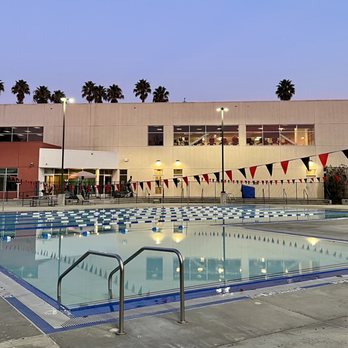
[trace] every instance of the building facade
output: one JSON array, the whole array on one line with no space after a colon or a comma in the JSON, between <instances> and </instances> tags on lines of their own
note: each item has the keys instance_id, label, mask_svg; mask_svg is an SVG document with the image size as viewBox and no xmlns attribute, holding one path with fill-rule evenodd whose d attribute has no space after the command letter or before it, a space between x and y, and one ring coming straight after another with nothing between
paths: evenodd
<instances>
[{"instance_id":1,"label":"building facade","mask_svg":"<svg viewBox=\"0 0 348 348\"><path fill-rule=\"evenodd\" d=\"M222 149L224 154L224 167L225 191L234 196L240 196L241 184L255 186L257 196L281 197L284 193L288 197L301 197L305 195L315 198L323 198L323 164L337 166L348 163L342 151L348 148L348 100L315 101L232 102L174 103L67 104L65 117L64 166L62 162L63 109L61 104L13 105L0 105L0 189L12 198L30 190L26 186L35 184L40 191L43 183L58 186L62 165L65 169L64 179L69 181L69 175L82 169L96 173L96 183L105 190L105 186L115 184L116 189L121 190L125 181L132 175L134 189L139 195L198 196L220 196L222 174ZM215 109L222 106L229 109L224 113L222 138L222 114ZM327 155L326 164L321 155ZM25 154L31 148L30 155Z\"/></svg>"}]
</instances>

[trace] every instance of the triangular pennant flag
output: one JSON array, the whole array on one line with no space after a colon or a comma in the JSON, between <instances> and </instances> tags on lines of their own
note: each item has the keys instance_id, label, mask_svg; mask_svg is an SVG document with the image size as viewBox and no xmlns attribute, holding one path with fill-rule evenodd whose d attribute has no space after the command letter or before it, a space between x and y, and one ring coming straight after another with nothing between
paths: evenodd
<instances>
[{"instance_id":1,"label":"triangular pennant flag","mask_svg":"<svg viewBox=\"0 0 348 348\"><path fill-rule=\"evenodd\" d=\"M321 154L320 153L319 158L321 162L323 167L325 167L327 163L329 153L323 153L325 154Z\"/></svg>"},{"instance_id":2,"label":"triangular pennant flag","mask_svg":"<svg viewBox=\"0 0 348 348\"><path fill-rule=\"evenodd\" d=\"M155 180L155 182L158 188L159 186L160 188L160 180Z\"/></svg>"},{"instance_id":3,"label":"triangular pennant flag","mask_svg":"<svg viewBox=\"0 0 348 348\"><path fill-rule=\"evenodd\" d=\"M302 179L299 179L299 182L302 183Z\"/></svg>"},{"instance_id":4,"label":"triangular pennant flag","mask_svg":"<svg viewBox=\"0 0 348 348\"><path fill-rule=\"evenodd\" d=\"M294 179L292 179L292 183L295 183L296 180Z\"/></svg>"},{"instance_id":5,"label":"triangular pennant flag","mask_svg":"<svg viewBox=\"0 0 348 348\"><path fill-rule=\"evenodd\" d=\"M307 183L307 178L306 179L305 177L304 182Z\"/></svg>"},{"instance_id":6,"label":"triangular pennant flag","mask_svg":"<svg viewBox=\"0 0 348 348\"><path fill-rule=\"evenodd\" d=\"M253 166L249 168L250 170L251 178L252 176L253 180L256 172L257 166Z\"/></svg>"},{"instance_id":7,"label":"triangular pennant flag","mask_svg":"<svg viewBox=\"0 0 348 348\"><path fill-rule=\"evenodd\" d=\"M226 174L231 181L233 176L232 175L232 170L228 170L224 172L226 173Z\"/></svg>"},{"instance_id":8,"label":"triangular pennant flag","mask_svg":"<svg viewBox=\"0 0 348 348\"><path fill-rule=\"evenodd\" d=\"M137 189L137 182L133 182L133 191L136 191Z\"/></svg>"},{"instance_id":9,"label":"triangular pennant flag","mask_svg":"<svg viewBox=\"0 0 348 348\"><path fill-rule=\"evenodd\" d=\"M288 160L286 161L282 161L281 164L284 174L288 173L287 172L289 162Z\"/></svg>"},{"instance_id":10,"label":"triangular pennant flag","mask_svg":"<svg viewBox=\"0 0 348 348\"><path fill-rule=\"evenodd\" d=\"M269 163L271 164L266 164L267 169L270 175L271 176L272 176L273 170L273 163Z\"/></svg>"},{"instance_id":11,"label":"triangular pennant flag","mask_svg":"<svg viewBox=\"0 0 348 348\"><path fill-rule=\"evenodd\" d=\"M151 189L151 181L147 181L147 185L149 189L150 191Z\"/></svg>"},{"instance_id":12,"label":"triangular pennant flag","mask_svg":"<svg viewBox=\"0 0 348 348\"><path fill-rule=\"evenodd\" d=\"M168 179L165 179L163 180L167 188L169 188L169 184Z\"/></svg>"},{"instance_id":13,"label":"triangular pennant flag","mask_svg":"<svg viewBox=\"0 0 348 348\"><path fill-rule=\"evenodd\" d=\"M196 175L195 174L194 178L200 185L200 179L199 175Z\"/></svg>"},{"instance_id":14,"label":"triangular pennant flag","mask_svg":"<svg viewBox=\"0 0 348 348\"><path fill-rule=\"evenodd\" d=\"M207 174L203 174L203 177L205 181L209 184L209 175Z\"/></svg>"},{"instance_id":15,"label":"triangular pennant flag","mask_svg":"<svg viewBox=\"0 0 348 348\"><path fill-rule=\"evenodd\" d=\"M344 150L342 150L342 151L346 157L347 159L348 157L348 149Z\"/></svg>"},{"instance_id":16,"label":"triangular pennant flag","mask_svg":"<svg viewBox=\"0 0 348 348\"><path fill-rule=\"evenodd\" d=\"M219 172L215 172L214 174L216 178L216 181L219 182L220 182L220 173Z\"/></svg>"},{"instance_id":17,"label":"triangular pennant flag","mask_svg":"<svg viewBox=\"0 0 348 348\"><path fill-rule=\"evenodd\" d=\"M143 182L139 182L139 184L142 190L144 190Z\"/></svg>"},{"instance_id":18,"label":"triangular pennant flag","mask_svg":"<svg viewBox=\"0 0 348 348\"><path fill-rule=\"evenodd\" d=\"M300 159L302 160L302 161L306 167L309 172L309 169L310 171L309 166L310 157L305 157Z\"/></svg>"},{"instance_id":19,"label":"triangular pennant flag","mask_svg":"<svg viewBox=\"0 0 348 348\"><path fill-rule=\"evenodd\" d=\"M189 184L188 179L188 177L186 176L182 178L184 179L183 180L187 186Z\"/></svg>"},{"instance_id":20,"label":"triangular pennant flag","mask_svg":"<svg viewBox=\"0 0 348 348\"><path fill-rule=\"evenodd\" d=\"M176 187L178 187L178 182L179 182L178 178L173 178L173 181Z\"/></svg>"},{"instance_id":21,"label":"triangular pennant flag","mask_svg":"<svg viewBox=\"0 0 348 348\"><path fill-rule=\"evenodd\" d=\"M240 168L238 169L242 175L246 178L246 175L245 168Z\"/></svg>"},{"instance_id":22,"label":"triangular pennant flag","mask_svg":"<svg viewBox=\"0 0 348 348\"><path fill-rule=\"evenodd\" d=\"M320 177L317 177L317 181L320 182Z\"/></svg>"}]
</instances>

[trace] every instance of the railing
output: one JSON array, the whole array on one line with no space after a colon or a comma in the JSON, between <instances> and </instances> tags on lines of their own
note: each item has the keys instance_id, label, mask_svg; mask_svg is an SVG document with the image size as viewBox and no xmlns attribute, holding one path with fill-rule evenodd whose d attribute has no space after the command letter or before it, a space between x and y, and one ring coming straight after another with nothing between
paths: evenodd
<instances>
[{"instance_id":1,"label":"railing","mask_svg":"<svg viewBox=\"0 0 348 348\"><path fill-rule=\"evenodd\" d=\"M124 329L124 265L123 261L119 255L110 253L106 253L95 251L88 251L84 254L77 260L65 271L59 276L57 284L57 299L60 304L61 302L61 287L62 279L74 269L80 263L86 258L90 255L94 255L112 258L115 258L118 262L119 265L116 270L120 270L120 274L119 297L119 328L117 334L120 335L125 334Z\"/></svg>"},{"instance_id":2,"label":"railing","mask_svg":"<svg viewBox=\"0 0 348 348\"><path fill-rule=\"evenodd\" d=\"M174 253L177 255L179 262L180 284L180 318L179 323L185 323L185 319L184 286L184 272L183 257L181 253L176 249L171 248L153 247L141 247L138 251L131 255L128 259L124 261L123 265L125 266L127 264L135 258L144 251L154 251ZM120 271L120 266L119 266L110 272L108 279L108 287L109 299L112 299L112 277L119 269Z\"/></svg>"},{"instance_id":3,"label":"railing","mask_svg":"<svg viewBox=\"0 0 348 348\"><path fill-rule=\"evenodd\" d=\"M307 201L307 204L309 204L309 196L307 191L306 190L305 188L303 191L303 199Z\"/></svg>"}]
</instances>

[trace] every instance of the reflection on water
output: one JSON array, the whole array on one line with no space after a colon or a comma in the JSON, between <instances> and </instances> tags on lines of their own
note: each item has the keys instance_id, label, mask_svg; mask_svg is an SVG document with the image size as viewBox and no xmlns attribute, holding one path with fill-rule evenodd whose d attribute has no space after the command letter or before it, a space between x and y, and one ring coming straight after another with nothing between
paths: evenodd
<instances>
[{"instance_id":1,"label":"reflection on water","mask_svg":"<svg viewBox=\"0 0 348 348\"><path fill-rule=\"evenodd\" d=\"M213 283L258 279L268 279L280 275L301 274L346 265L348 258L347 243L323 240L316 238L278 234L254 230L239 225L227 225L201 222L185 223L160 223L153 225L140 224L135 226L124 224L108 230L95 226L88 228L73 228L17 231L14 239L0 241L0 265L22 278L54 298L56 297L56 284L58 275L78 259L86 250L94 250L119 254L124 260L143 246L159 246L176 248L184 255L185 287L207 286ZM144 295L178 288L179 267L177 258L171 254L144 252L126 266L126 296ZM63 280L62 297L64 304L75 304L107 299L107 279L109 272L117 266L114 260L91 256ZM118 278L116 274L113 281L114 293L117 298Z\"/></svg>"}]
</instances>

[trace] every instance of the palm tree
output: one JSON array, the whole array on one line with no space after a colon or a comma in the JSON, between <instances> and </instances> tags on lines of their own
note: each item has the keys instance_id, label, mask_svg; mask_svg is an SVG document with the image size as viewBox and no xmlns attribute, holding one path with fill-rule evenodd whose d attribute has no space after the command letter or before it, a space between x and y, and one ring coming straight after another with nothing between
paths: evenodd
<instances>
[{"instance_id":1,"label":"palm tree","mask_svg":"<svg viewBox=\"0 0 348 348\"><path fill-rule=\"evenodd\" d=\"M291 100L292 97L295 93L295 87L291 80L290 80L285 79L281 80L277 86L276 94L280 100Z\"/></svg>"},{"instance_id":2,"label":"palm tree","mask_svg":"<svg viewBox=\"0 0 348 348\"><path fill-rule=\"evenodd\" d=\"M30 95L30 91L29 86L27 82L23 80L18 80L12 88L11 90L13 94L15 94L17 98L17 104L23 104L24 99L26 94Z\"/></svg>"},{"instance_id":3,"label":"palm tree","mask_svg":"<svg viewBox=\"0 0 348 348\"><path fill-rule=\"evenodd\" d=\"M93 94L95 103L103 103L103 100L107 100L107 95L105 87L101 85L97 86L95 86L94 89Z\"/></svg>"},{"instance_id":4,"label":"palm tree","mask_svg":"<svg viewBox=\"0 0 348 348\"><path fill-rule=\"evenodd\" d=\"M124 99L124 96L121 89L118 85L117 85L114 84L109 86L106 91L107 96L107 100L112 103L118 103L118 99Z\"/></svg>"},{"instance_id":5,"label":"palm tree","mask_svg":"<svg viewBox=\"0 0 348 348\"><path fill-rule=\"evenodd\" d=\"M51 92L49 91L47 86L39 86L34 92L33 97L33 101L39 104L47 104L49 101L51 97Z\"/></svg>"},{"instance_id":6,"label":"palm tree","mask_svg":"<svg viewBox=\"0 0 348 348\"><path fill-rule=\"evenodd\" d=\"M3 80L2 82L0 79L0 94L5 91L4 86Z\"/></svg>"},{"instance_id":7,"label":"palm tree","mask_svg":"<svg viewBox=\"0 0 348 348\"><path fill-rule=\"evenodd\" d=\"M144 79L140 79L135 85L135 89L134 87L133 93L135 93L135 96L140 98L142 102L143 103L144 103L150 92L151 94L151 88L149 82L148 82Z\"/></svg>"},{"instance_id":8,"label":"palm tree","mask_svg":"<svg viewBox=\"0 0 348 348\"><path fill-rule=\"evenodd\" d=\"M55 90L57 91L54 91L51 95L50 101L53 103L62 103L61 98L65 98L66 96L64 92L60 90Z\"/></svg>"},{"instance_id":9,"label":"palm tree","mask_svg":"<svg viewBox=\"0 0 348 348\"><path fill-rule=\"evenodd\" d=\"M86 81L82 88L82 96L84 99L85 97L89 104L90 103L94 100L94 95L95 83L91 81L88 81L87 83Z\"/></svg>"},{"instance_id":10,"label":"palm tree","mask_svg":"<svg viewBox=\"0 0 348 348\"><path fill-rule=\"evenodd\" d=\"M161 86L160 86L156 88L153 93L153 102L168 102L169 100L169 91L167 91L165 87Z\"/></svg>"}]
</instances>

